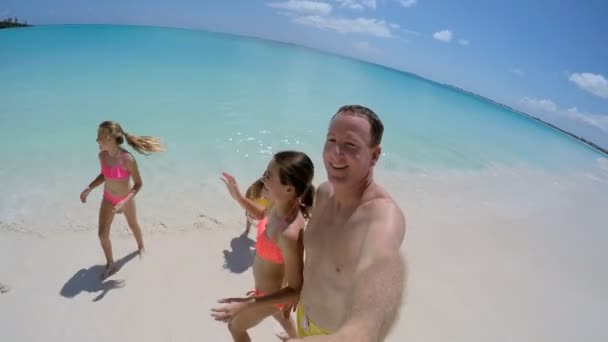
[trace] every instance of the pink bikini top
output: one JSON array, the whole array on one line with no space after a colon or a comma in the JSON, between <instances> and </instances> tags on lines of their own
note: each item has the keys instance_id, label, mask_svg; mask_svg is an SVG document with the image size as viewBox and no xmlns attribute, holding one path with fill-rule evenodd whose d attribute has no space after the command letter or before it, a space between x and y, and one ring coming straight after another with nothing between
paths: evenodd
<instances>
[{"instance_id":1,"label":"pink bikini top","mask_svg":"<svg viewBox=\"0 0 608 342\"><path fill-rule=\"evenodd\" d=\"M116 165L112 166L106 165L100 158L101 167L101 171L105 179L117 179L121 180L126 179L131 175L128 170L122 166L122 155L128 152L122 152L119 157L119 161Z\"/></svg>"}]
</instances>

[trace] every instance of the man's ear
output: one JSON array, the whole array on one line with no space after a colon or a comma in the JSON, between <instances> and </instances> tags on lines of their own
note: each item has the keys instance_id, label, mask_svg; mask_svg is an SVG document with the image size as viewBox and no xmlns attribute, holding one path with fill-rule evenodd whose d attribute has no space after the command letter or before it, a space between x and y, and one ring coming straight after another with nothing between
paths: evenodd
<instances>
[{"instance_id":1,"label":"man's ear","mask_svg":"<svg viewBox=\"0 0 608 342\"><path fill-rule=\"evenodd\" d=\"M381 146L376 146L372 152L372 166L375 166L377 162L381 155Z\"/></svg>"}]
</instances>

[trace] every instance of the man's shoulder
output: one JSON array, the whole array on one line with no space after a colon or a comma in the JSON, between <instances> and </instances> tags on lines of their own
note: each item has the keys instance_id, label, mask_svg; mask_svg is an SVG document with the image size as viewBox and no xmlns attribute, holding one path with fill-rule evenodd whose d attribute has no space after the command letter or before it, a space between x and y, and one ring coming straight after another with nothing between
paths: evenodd
<instances>
[{"instance_id":1,"label":"man's shoulder","mask_svg":"<svg viewBox=\"0 0 608 342\"><path fill-rule=\"evenodd\" d=\"M385 189L380 186L376 184L368 192L364 194L359 208L369 214L384 214L388 213L399 214L403 215L403 211L392 197L388 193Z\"/></svg>"},{"instance_id":2,"label":"man's shoulder","mask_svg":"<svg viewBox=\"0 0 608 342\"><path fill-rule=\"evenodd\" d=\"M380 234L401 241L405 235L406 223L405 215L403 211L393 198L388 195L385 191L381 190L376 193L360 205L357 215L360 217L360 222L364 222L369 227L375 230L374 234Z\"/></svg>"},{"instance_id":3,"label":"man's shoulder","mask_svg":"<svg viewBox=\"0 0 608 342\"><path fill-rule=\"evenodd\" d=\"M325 181L318 186L315 193L315 201L316 205L318 205L320 201L324 201L328 198L330 197L333 192L333 188L331 184L327 181Z\"/></svg>"},{"instance_id":4,"label":"man's shoulder","mask_svg":"<svg viewBox=\"0 0 608 342\"><path fill-rule=\"evenodd\" d=\"M389 197L380 197L371 199L361 204L359 210L359 214L365 216L366 219L374 222L378 221L382 222L396 219L405 221L405 215L403 211L393 199Z\"/></svg>"},{"instance_id":5,"label":"man's shoulder","mask_svg":"<svg viewBox=\"0 0 608 342\"><path fill-rule=\"evenodd\" d=\"M322 182L317 188L316 195L319 196L326 196L330 194L333 190L333 189L330 182L326 181L324 182Z\"/></svg>"}]
</instances>

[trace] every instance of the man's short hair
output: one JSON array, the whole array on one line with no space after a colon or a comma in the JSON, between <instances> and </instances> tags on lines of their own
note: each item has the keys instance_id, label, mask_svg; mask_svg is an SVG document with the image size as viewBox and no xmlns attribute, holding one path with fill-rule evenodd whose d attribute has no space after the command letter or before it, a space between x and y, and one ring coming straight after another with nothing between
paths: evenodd
<instances>
[{"instance_id":1,"label":"man's short hair","mask_svg":"<svg viewBox=\"0 0 608 342\"><path fill-rule=\"evenodd\" d=\"M345 105L340 107L336 113L332 118L332 120L339 114L341 113L363 117L367 119L370 124L371 143L371 147L375 147L379 146L382 140L383 132L384 128L382 122L376 113L372 110L366 107L359 105Z\"/></svg>"}]
</instances>

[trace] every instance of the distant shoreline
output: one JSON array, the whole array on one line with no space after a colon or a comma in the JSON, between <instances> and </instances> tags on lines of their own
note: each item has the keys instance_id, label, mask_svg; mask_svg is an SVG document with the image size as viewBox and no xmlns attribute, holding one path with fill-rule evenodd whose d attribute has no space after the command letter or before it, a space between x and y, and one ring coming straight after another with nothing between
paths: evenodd
<instances>
[{"instance_id":1,"label":"distant shoreline","mask_svg":"<svg viewBox=\"0 0 608 342\"><path fill-rule=\"evenodd\" d=\"M535 116L526 113L516 109L509 106L495 101L480 95L463 89L449 84L440 84L446 87L451 88L455 90L491 103L497 106L502 107L517 114L522 115L558 131L569 136L598 151L607 156L608 156L608 149L605 149L594 143L556 126Z\"/></svg>"},{"instance_id":2,"label":"distant shoreline","mask_svg":"<svg viewBox=\"0 0 608 342\"><path fill-rule=\"evenodd\" d=\"M30 27L33 25L29 25L26 20L26 22L19 22L17 17L13 18L10 18L1 20L0 23L0 29L14 28L21 27Z\"/></svg>"}]
</instances>

